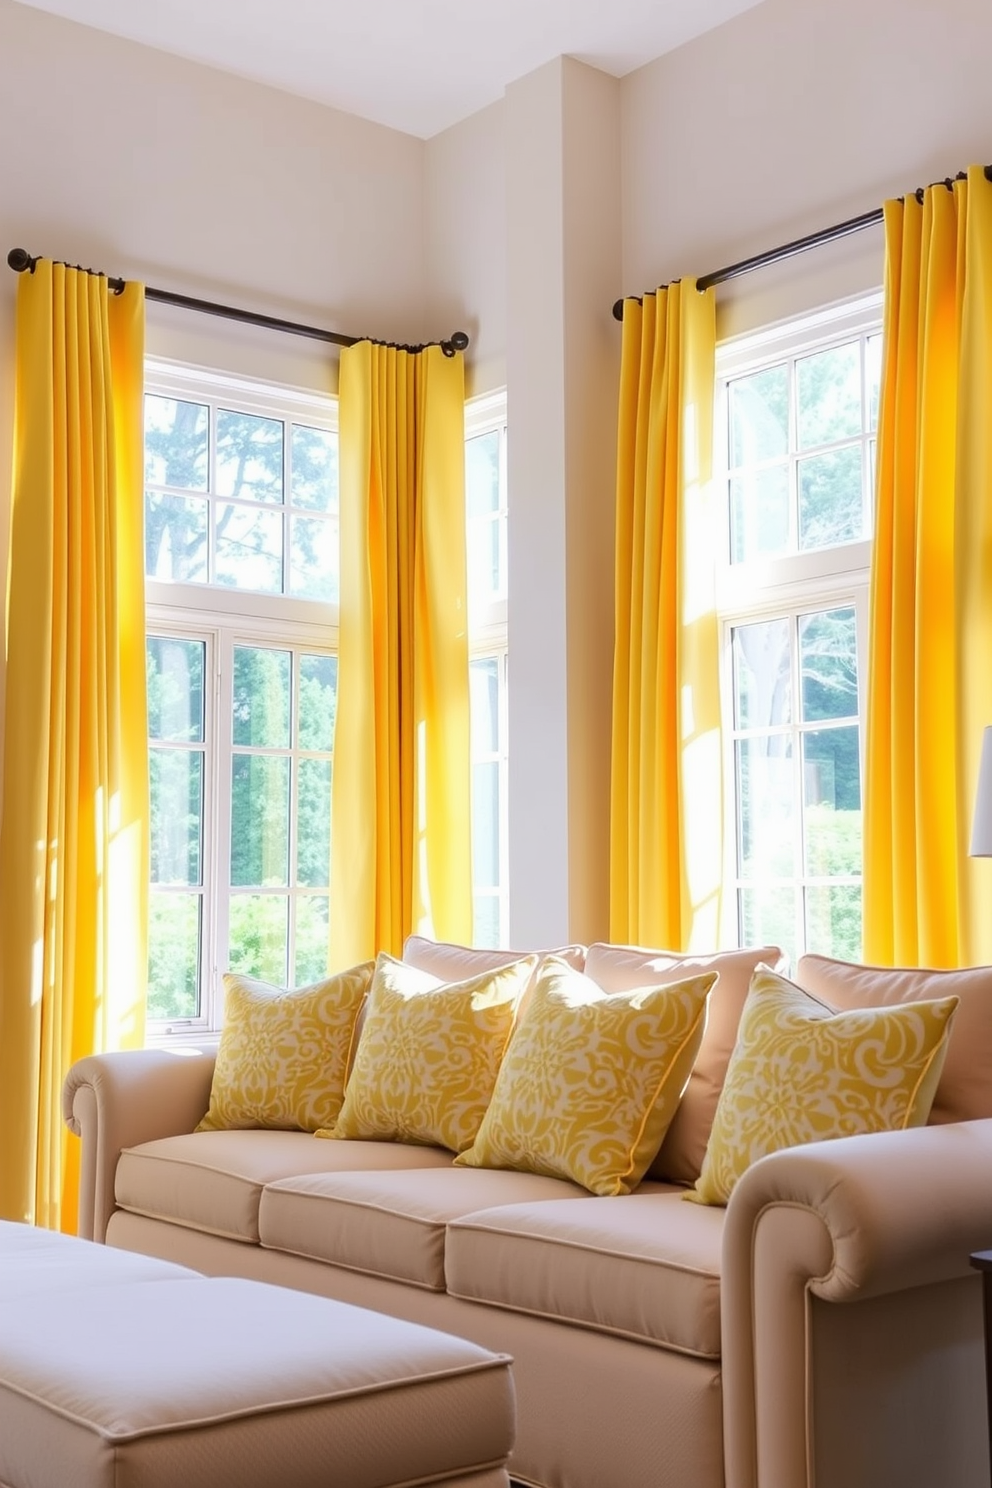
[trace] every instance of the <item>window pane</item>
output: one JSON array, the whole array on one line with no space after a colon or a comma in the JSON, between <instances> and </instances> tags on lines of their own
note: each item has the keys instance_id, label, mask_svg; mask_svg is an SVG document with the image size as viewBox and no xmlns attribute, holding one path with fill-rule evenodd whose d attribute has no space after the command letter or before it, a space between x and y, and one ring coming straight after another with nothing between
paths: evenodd
<instances>
[{"instance_id":1,"label":"window pane","mask_svg":"<svg viewBox=\"0 0 992 1488\"><path fill-rule=\"evenodd\" d=\"M473 944L478 947L497 948L501 945L500 926L500 902L498 897L494 895L475 894L474 902Z\"/></svg>"},{"instance_id":2,"label":"window pane","mask_svg":"<svg viewBox=\"0 0 992 1488\"><path fill-rule=\"evenodd\" d=\"M289 759L282 757L236 755L232 763L231 842L231 885L236 886L284 886L288 880L289 840Z\"/></svg>"},{"instance_id":3,"label":"window pane","mask_svg":"<svg viewBox=\"0 0 992 1488\"><path fill-rule=\"evenodd\" d=\"M794 888L786 886L758 886L741 889L739 893L740 931L741 945L777 945L789 952L794 945L796 936L796 897Z\"/></svg>"},{"instance_id":4,"label":"window pane","mask_svg":"<svg viewBox=\"0 0 992 1488\"><path fill-rule=\"evenodd\" d=\"M730 426L730 463L732 467L781 458L789 453L789 423L788 368L785 363L730 382L728 389Z\"/></svg>"},{"instance_id":5,"label":"window pane","mask_svg":"<svg viewBox=\"0 0 992 1488\"><path fill-rule=\"evenodd\" d=\"M800 548L807 550L860 539L864 532L864 504L862 480L862 450L861 443L798 461Z\"/></svg>"},{"instance_id":6,"label":"window pane","mask_svg":"<svg viewBox=\"0 0 992 1488\"><path fill-rule=\"evenodd\" d=\"M739 740L736 745L738 820L738 859L740 876L759 879L792 877L795 871L796 827L791 740L781 734L762 738Z\"/></svg>"},{"instance_id":7,"label":"window pane","mask_svg":"<svg viewBox=\"0 0 992 1488\"><path fill-rule=\"evenodd\" d=\"M329 901L325 896L306 896L297 899L296 906L295 964L292 982L298 987L326 978L328 970L329 933Z\"/></svg>"},{"instance_id":8,"label":"window pane","mask_svg":"<svg viewBox=\"0 0 992 1488\"><path fill-rule=\"evenodd\" d=\"M145 429L145 481L151 484L171 486L193 491L207 491L209 409L204 405L151 394L147 394L144 403Z\"/></svg>"},{"instance_id":9,"label":"window pane","mask_svg":"<svg viewBox=\"0 0 992 1488\"><path fill-rule=\"evenodd\" d=\"M866 338L866 374L868 393L868 428L873 431L877 429L879 408L882 355L882 338L880 334Z\"/></svg>"},{"instance_id":10,"label":"window pane","mask_svg":"<svg viewBox=\"0 0 992 1488\"><path fill-rule=\"evenodd\" d=\"M299 777L297 819L297 881L301 886L316 887L328 886L330 878L331 777L331 765L329 761L302 759L299 764Z\"/></svg>"},{"instance_id":11,"label":"window pane","mask_svg":"<svg viewBox=\"0 0 992 1488\"><path fill-rule=\"evenodd\" d=\"M152 884L198 885L201 881L202 785L202 754L197 751L158 748L150 750L150 836L151 880Z\"/></svg>"},{"instance_id":12,"label":"window pane","mask_svg":"<svg viewBox=\"0 0 992 1488\"><path fill-rule=\"evenodd\" d=\"M338 509L338 438L334 432L293 424L291 431L291 501L297 506L322 512L336 513Z\"/></svg>"},{"instance_id":13,"label":"window pane","mask_svg":"<svg viewBox=\"0 0 992 1488\"><path fill-rule=\"evenodd\" d=\"M802 616L799 621L799 635L802 711L803 721L816 721L858 716L856 624L854 607L850 606Z\"/></svg>"},{"instance_id":14,"label":"window pane","mask_svg":"<svg viewBox=\"0 0 992 1488\"><path fill-rule=\"evenodd\" d=\"M193 894L165 894L152 892L149 905L149 965L147 1014L150 1019L191 1019L199 1016L198 975L200 956L200 896Z\"/></svg>"},{"instance_id":15,"label":"window pane","mask_svg":"<svg viewBox=\"0 0 992 1488\"><path fill-rule=\"evenodd\" d=\"M469 521L497 513L500 505L500 434L498 429L466 440L465 448L466 468L466 513Z\"/></svg>"},{"instance_id":16,"label":"window pane","mask_svg":"<svg viewBox=\"0 0 992 1488\"><path fill-rule=\"evenodd\" d=\"M485 602L501 592L501 526L498 518L476 520L469 525L467 532L467 583L470 603Z\"/></svg>"},{"instance_id":17,"label":"window pane","mask_svg":"<svg viewBox=\"0 0 992 1488\"><path fill-rule=\"evenodd\" d=\"M216 582L234 588L280 594L283 590L283 518L281 513L258 508L218 504L216 542Z\"/></svg>"},{"instance_id":18,"label":"window pane","mask_svg":"<svg viewBox=\"0 0 992 1488\"><path fill-rule=\"evenodd\" d=\"M204 499L189 498L147 491L145 501L145 570L147 577L172 582L206 582L208 578L208 502Z\"/></svg>"},{"instance_id":19,"label":"window pane","mask_svg":"<svg viewBox=\"0 0 992 1488\"><path fill-rule=\"evenodd\" d=\"M499 766L497 760L474 764L472 770L472 819L473 883L478 888L496 888L499 883Z\"/></svg>"},{"instance_id":20,"label":"window pane","mask_svg":"<svg viewBox=\"0 0 992 1488\"><path fill-rule=\"evenodd\" d=\"M281 503L283 499L283 424L280 420L221 409L217 412L216 470L216 492L219 497Z\"/></svg>"},{"instance_id":21,"label":"window pane","mask_svg":"<svg viewBox=\"0 0 992 1488\"><path fill-rule=\"evenodd\" d=\"M784 464L744 472L730 479L731 538L733 561L739 563L749 559L783 553L790 548L790 505L788 467Z\"/></svg>"},{"instance_id":22,"label":"window pane","mask_svg":"<svg viewBox=\"0 0 992 1488\"><path fill-rule=\"evenodd\" d=\"M790 622L786 617L734 627L732 634L734 677L735 722L738 728L762 728L782 726L792 722L790 643Z\"/></svg>"},{"instance_id":23,"label":"window pane","mask_svg":"<svg viewBox=\"0 0 992 1488\"><path fill-rule=\"evenodd\" d=\"M473 757L499 752L499 660L495 656L473 660L470 665L471 750Z\"/></svg>"},{"instance_id":24,"label":"window pane","mask_svg":"<svg viewBox=\"0 0 992 1488\"><path fill-rule=\"evenodd\" d=\"M300 663L299 741L301 749L328 752L332 749L336 709L337 657L322 655L302 655Z\"/></svg>"},{"instance_id":25,"label":"window pane","mask_svg":"<svg viewBox=\"0 0 992 1488\"><path fill-rule=\"evenodd\" d=\"M165 637L148 636L146 644L149 737L154 740L187 743L202 742L204 737L203 682L205 648L203 642Z\"/></svg>"},{"instance_id":26,"label":"window pane","mask_svg":"<svg viewBox=\"0 0 992 1488\"><path fill-rule=\"evenodd\" d=\"M234 651L233 705L233 744L265 748L288 748L290 744L290 716L291 656L289 652L266 647L235 646Z\"/></svg>"},{"instance_id":27,"label":"window pane","mask_svg":"<svg viewBox=\"0 0 992 1488\"><path fill-rule=\"evenodd\" d=\"M287 986L288 900L285 896L260 895L233 895L230 901L230 915L229 966L232 971L266 980L279 986Z\"/></svg>"},{"instance_id":28,"label":"window pane","mask_svg":"<svg viewBox=\"0 0 992 1488\"><path fill-rule=\"evenodd\" d=\"M804 449L860 435L862 431L861 342L855 341L800 359L797 363L798 448Z\"/></svg>"},{"instance_id":29,"label":"window pane","mask_svg":"<svg viewBox=\"0 0 992 1488\"><path fill-rule=\"evenodd\" d=\"M294 516L291 521L291 536L289 592L296 596L337 604L339 596L339 527L335 518L311 518Z\"/></svg>"},{"instance_id":30,"label":"window pane","mask_svg":"<svg viewBox=\"0 0 992 1488\"><path fill-rule=\"evenodd\" d=\"M862 869L861 801L858 726L851 726L818 730L803 735L804 848L807 874L817 877L860 876Z\"/></svg>"},{"instance_id":31,"label":"window pane","mask_svg":"<svg viewBox=\"0 0 992 1488\"><path fill-rule=\"evenodd\" d=\"M862 957L862 900L860 884L838 884L808 886L805 896L806 928L806 947L811 952L860 963Z\"/></svg>"}]
</instances>

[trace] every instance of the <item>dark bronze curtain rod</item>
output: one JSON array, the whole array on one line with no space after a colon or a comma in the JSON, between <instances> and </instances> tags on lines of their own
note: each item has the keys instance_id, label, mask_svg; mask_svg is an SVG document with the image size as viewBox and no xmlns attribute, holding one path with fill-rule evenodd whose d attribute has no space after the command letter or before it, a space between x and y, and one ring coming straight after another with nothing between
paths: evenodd
<instances>
[{"instance_id":1,"label":"dark bronze curtain rod","mask_svg":"<svg viewBox=\"0 0 992 1488\"><path fill-rule=\"evenodd\" d=\"M879 207L835 225L810 234L786 244L766 251L700 277L697 281L697 288L700 292L756 269L776 263L814 248L864 230L883 221L883 209ZM952 189L955 181L966 179L966 172L961 171L957 175L932 184ZM624 300L620 299L612 306L615 320L622 321ZM913 194L922 203L925 188L918 188ZM986 179L992 182L992 164L984 169ZM640 296L628 297L640 300Z\"/></svg>"},{"instance_id":2,"label":"dark bronze curtain rod","mask_svg":"<svg viewBox=\"0 0 992 1488\"><path fill-rule=\"evenodd\" d=\"M328 330L146 286L145 297L149 300L291 334L298 335L346 347L367 339L379 344L414 353L424 350L425 345L410 345L367 338L348 336ZM9 251L7 258L8 266L16 272L33 271L39 258L18 247ZM469 338L466 332L456 330L448 340L428 344L438 344L444 355L449 357L468 348ZM107 277L108 287L116 294L122 293L125 286L124 279ZM90 274L98 271L84 270Z\"/></svg>"}]
</instances>

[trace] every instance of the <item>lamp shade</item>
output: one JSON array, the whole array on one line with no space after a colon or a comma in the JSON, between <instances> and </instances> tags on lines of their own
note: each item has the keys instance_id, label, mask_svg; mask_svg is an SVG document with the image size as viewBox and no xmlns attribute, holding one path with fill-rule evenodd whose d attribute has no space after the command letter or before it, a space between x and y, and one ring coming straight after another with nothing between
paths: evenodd
<instances>
[{"instance_id":1,"label":"lamp shade","mask_svg":"<svg viewBox=\"0 0 992 1488\"><path fill-rule=\"evenodd\" d=\"M970 855L992 857L992 727L985 727L984 732L979 777L974 813Z\"/></svg>"}]
</instances>

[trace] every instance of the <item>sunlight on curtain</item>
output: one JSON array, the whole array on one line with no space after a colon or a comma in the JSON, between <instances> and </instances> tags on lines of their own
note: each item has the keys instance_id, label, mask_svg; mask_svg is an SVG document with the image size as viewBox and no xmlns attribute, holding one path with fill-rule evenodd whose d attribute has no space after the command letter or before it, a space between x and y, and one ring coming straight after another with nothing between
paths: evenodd
<instances>
[{"instance_id":1,"label":"sunlight on curtain","mask_svg":"<svg viewBox=\"0 0 992 1488\"><path fill-rule=\"evenodd\" d=\"M722 869L722 772L720 739L719 638L712 579L715 560L710 475L715 384L715 297L712 289L701 295L690 279L624 304L619 411L616 540L616 614L612 752L610 935L616 941L683 949L711 949L718 944Z\"/></svg>"},{"instance_id":2,"label":"sunlight on curtain","mask_svg":"<svg viewBox=\"0 0 992 1488\"><path fill-rule=\"evenodd\" d=\"M142 484L143 288L134 284L112 297L103 278L43 261L19 280L16 329L13 493L7 607L6 715L0 860L0 1216L75 1230L79 1145L61 1122L61 1086L71 1062L89 1053L142 1044L144 1028L148 789L145 694Z\"/></svg>"},{"instance_id":3,"label":"sunlight on curtain","mask_svg":"<svg viewBox=\"0 0 992 1488\"><path fill-rule=\"evenodd\" d=\"M446 357L437 345L416 354L363 342L342 352L339 384L340 532L341 569L338 698L332 787L331 966L343 968L383 950L399 956L406 936L413 932L459 941L472 939L471 801L464 472L464 357Z\"/></svg>"},{"instance_id":4,"label":"sunlight on curtain","mask_svg":"<svg viewBox=\"0 0 992 1488\"><path fill-rule=\"evenodd\" d=\"M986 865L967 856L983 726L992 721L992 371L992 186L976 166L963 181L885 204L886 253L884 343L872 574L864 841L864 948L866 958L882 963L951 966L992 961L992 883Z\"/></svg>"}]
</instances>

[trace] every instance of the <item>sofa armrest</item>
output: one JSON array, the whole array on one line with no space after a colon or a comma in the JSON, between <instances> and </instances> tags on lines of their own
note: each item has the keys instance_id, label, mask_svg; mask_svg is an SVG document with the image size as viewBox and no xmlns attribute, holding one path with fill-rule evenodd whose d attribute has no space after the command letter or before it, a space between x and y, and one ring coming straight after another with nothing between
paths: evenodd
<instances>
[{"instance_id":1,"label":"sofa armrest","mask_svg":"<svg viewBox=\"0 0 992 1488\"><path fill-rule=\"evenodd\" d=\"M82 1139L78 1231L82 1238L104 1241L107 1223L114 1209L114 1186L117 1163L122 1149L159 1138L191 1132L208 1109L215 1058L214 1053L181 1053L150 1049L88 1055L69 1069L62 1091L63 1116L69 1130Z\"/></svg>"},{"instance_id":2,"label":"sofa armrest","mask_svg":"<svg viewBox=\"0 0 992 1488\"><path fill-rule=\"evenodd\" d=\"M980 1290L968 1257L992 1242L992 1119L826 1141L777 1153L758 1162L742 1177L729 1202L724 1238L721 1301L726 1473L727 1488L793 1488L823 1479L814 1465L824 1442L814 1440L815 1404L845 1394L844 1371L857 1375L868 1323L901 1339L903 1398L889 1401L901 1410L904 1443L863 1444L866 1458L887 1453L891 1481L926 1484L929 1468L912 1460L913 1410L910 1397L926 1373L938 1375L947 1389L963 1393L952 1377L957 1357L968 1402L982 1402ZM950 1337L927 1340L934 1316L949 1319ZM866 1429L896 1435L877 1409ZM895 1459L903 1450L911 1464L908 1475L900 1476ZM987 1461L982 1406L978 1454ZM832 1354L815 1335L843 1340ZM846 1478L854 1488L858 1470L848 1465ZM951 1473L937 1475L946 1483L961 1481ZM839 1378L823 1379L816 1372L832 1371ZM891 1370L894 1390L900 1371Z\"/></svg>"}]
</instances>

